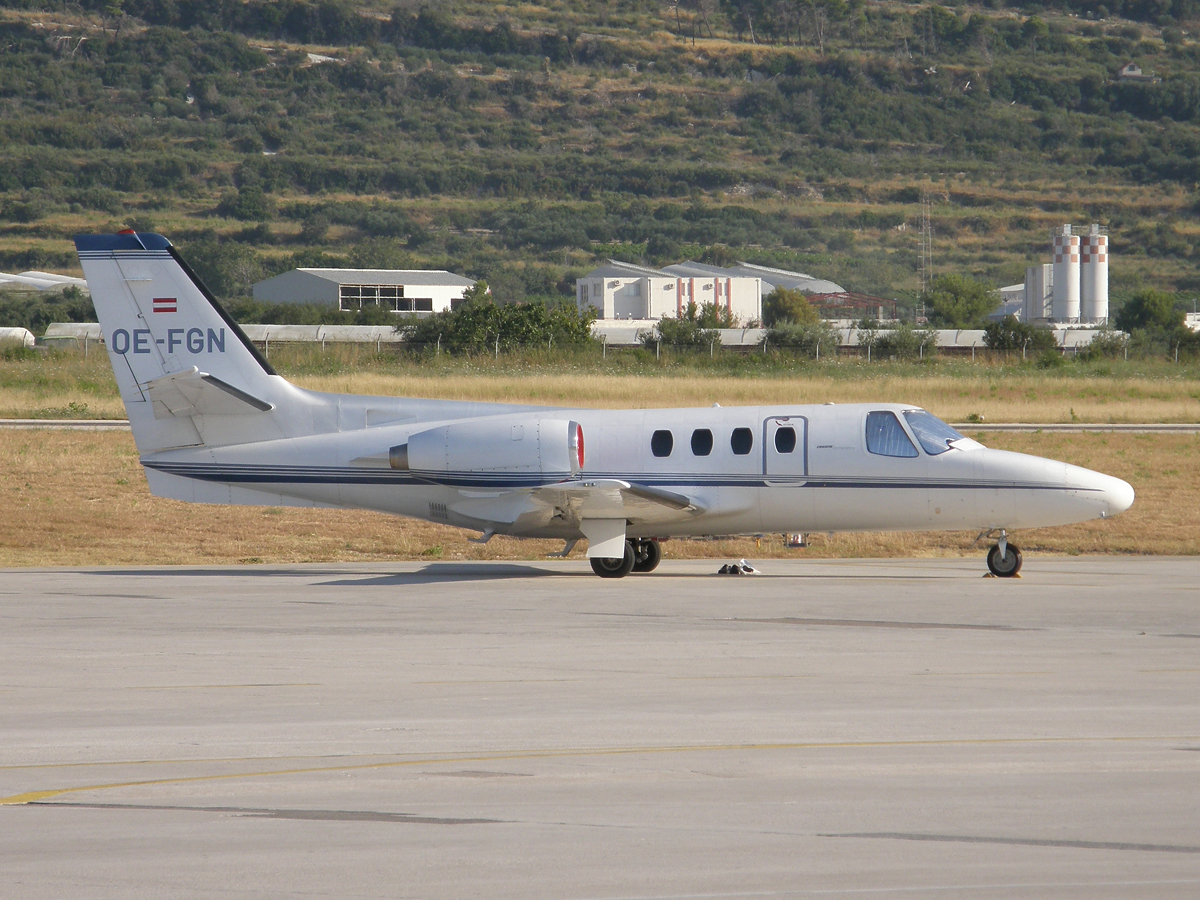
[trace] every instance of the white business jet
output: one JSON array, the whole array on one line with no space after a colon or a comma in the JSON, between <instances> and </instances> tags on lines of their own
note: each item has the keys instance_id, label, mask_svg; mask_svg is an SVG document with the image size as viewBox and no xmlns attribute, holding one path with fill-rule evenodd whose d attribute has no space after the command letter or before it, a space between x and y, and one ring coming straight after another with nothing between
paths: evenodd
<instances>
[{"instance_id":1,"label":"white business jet","mask_svg":"<svg viewBox=\"0 0 1200 900\"><path fill-rule=\"evenodd\" d=\"M669 537L800 532L970 530L998 538L986 559L995 576L1014 576L1022 566L1021 551L1007 539L1011 529L1060 525L1111 516L1130 508L1135 492L1122 480L1061 462L982 447L924 410L900 403L610 411L327 394L297 388L276 373L163 236L129 231L114 235L80 235L75 240L149 486L154 495L201 503L362 508L479 530L483 542L495 534L565 540L564 556L583 537L593 570L604 578L654 570L661 558L660 541Z\"/></svg>"}]
</instances>

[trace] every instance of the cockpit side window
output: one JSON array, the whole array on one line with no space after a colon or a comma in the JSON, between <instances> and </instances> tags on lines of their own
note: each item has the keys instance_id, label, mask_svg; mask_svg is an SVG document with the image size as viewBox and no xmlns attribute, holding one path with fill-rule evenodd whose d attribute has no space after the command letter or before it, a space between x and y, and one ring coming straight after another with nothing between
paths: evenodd
<instances>
[{"instance_id":1,"label":"cockpit side window","mask_svg":"<svg viewBox=\"0 0 1200 900\"><path fill-rule=\"evenodd\" d=\"M950 449L952 441L966 440L963 435L933 415L923 410L905 410L904 415L910 427L928 455L937 455Z\"/></svg>"},{"instance_id":2,"label":"cockpit side window","mask_svg":"<svg viewBox=\"0 0 1200 900\"><path fill-rule=\"evenodd\" d=\"M868 451L873 454L891 457L912 458L920 455L894 413L889 411L873 411L868 413L866 423L866 442Z\"/></svg>"}]
</instances>

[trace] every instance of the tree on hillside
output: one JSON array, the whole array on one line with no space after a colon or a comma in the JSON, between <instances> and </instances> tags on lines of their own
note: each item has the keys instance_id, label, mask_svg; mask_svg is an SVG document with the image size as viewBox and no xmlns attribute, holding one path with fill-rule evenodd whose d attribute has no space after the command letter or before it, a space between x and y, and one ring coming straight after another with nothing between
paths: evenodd
<instances>
[{"instance_id":1,"label":"tree on hillside","mask_svg":"<svg viewBox=\"0 0 1200 900\"><path fill-rule=\"evenodd\" d=\"M1131 333L1135 330L1143 329L1160 329L1170 331L1183 326L1185 317L1183 312L1175 308L1173 297L1168 293L1148 288L1137 292L1123 306L1116 317L1115 322L1118 329Z\"/></svg>"},{"instance_id":2,"label":"tree on hillside","mask_svg":"<svg viewBox=\"0 0 1200 900\"><path fill-rule=\"evenodd\" d=\"M965 276L951 274L934 277L931 290L922 295L921 300L932 312L932 323L952 328L981 327L985 318L998 304L992 285Z\"/></svg>"},{"instance_id":3,"label":"tree on hillside","mask_svg":"<svg viewBox=\"0 0 1200 900\"><path fill-rule=\"evenodd\" d=\"M798 290L777 287L763 300L763 321L768 328L784 322L800 325L815 324L820 318L818 312L809 302L805 294Z\"/></svg>"}]
</instances>

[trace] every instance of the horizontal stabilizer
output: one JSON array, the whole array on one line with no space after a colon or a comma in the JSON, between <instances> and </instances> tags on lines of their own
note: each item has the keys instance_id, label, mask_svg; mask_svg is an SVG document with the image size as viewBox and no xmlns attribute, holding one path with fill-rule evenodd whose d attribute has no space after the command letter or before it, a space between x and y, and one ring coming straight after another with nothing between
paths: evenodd
<instances>
[{"instance_id":1,"label":"horizontal stabilizer","mask_svg":"<svg viewBox=\"0 0 1200 900\"><path fill-rule=\"evenodd\" d=\"M153 407L154 417L160 419L201 415L243 415L269 411L274 408L272 404L255 397L193 366L189 369L161 376L145 383L144 387Z\"/></svg>"}]
</instances>

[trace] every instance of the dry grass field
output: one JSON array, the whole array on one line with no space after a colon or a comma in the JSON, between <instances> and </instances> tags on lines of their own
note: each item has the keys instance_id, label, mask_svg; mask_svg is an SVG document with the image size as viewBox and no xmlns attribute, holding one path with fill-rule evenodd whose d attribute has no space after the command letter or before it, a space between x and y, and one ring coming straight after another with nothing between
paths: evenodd
<instances>
[{"instance_id":1,"label":"dry grass field","mask_svg":"<svg viewBox=\"0 0 1200 900\"><path fill-rule=\"evenodd\" d=\"M700 372L656 375L599 375L592 373L507 375L353 373L330 376L298 376L292 380L310 389L334 392L481 401L618 408L655 407L689 407L783 404L880 402L912 402L951 422L967 421L971 415L983 416L986 421L1048 423L1080 421L1099 423L1200 421L1200 384L1194 381L1100 376L1086 379L982 372L976 375L913 375L910 368L893 374L860 366L856 377L810 373L789 376L727 377Z\"/></svg>"},{"instance_id":2,"label":"dry grass field","mask_svg":"<svg viewBox=\"0 0 1200 900\"><path fill-rule=\"evenodd\" d=\"M130 434L46 431L0 431L0 491L6 512L0 520L0 567L129 564L267 563L394 560L530 559L561 547L558 543L496 539L483 547L467 543L468 532L366 512L192 505L150 497ZM988 445L1058 458L1122 477L1134 484L1138 498L1132 510L1115 519L1062 528L1017 533L1014 541L1031 553L1200 554L1200 435L1036 434L977 435ZM722 542L674 541L664 545L667 557L866 557L983 555L970 534L815 535L808 550L787 550L780 536Z\"/></svg>"},{"instance_id":3,"label":"dry grass field","mask_svg":"<svg viewBox=\"0 0 1200 900\"><path fill-rule=\"evenodd\" d=\"M331 392L516 403L617 408L811 403L892 401L916 403L949 421L962 422L979 415L989 422L1200 422L1200 381L1192 366L1155 365L1085 369L1078 366L1056 371L944 361L932 366L844 361L757 372L729 371L697 365L622 372L620 359L607 370L600 361L540 363L509 359L414 361L347 348L324 356L298 351L271 354L282 374L303 387ZM0 360L0 418L124 418L106 354L93 352L87 360L75 352L28 359Z\"/></svg>"}]
</instances>

